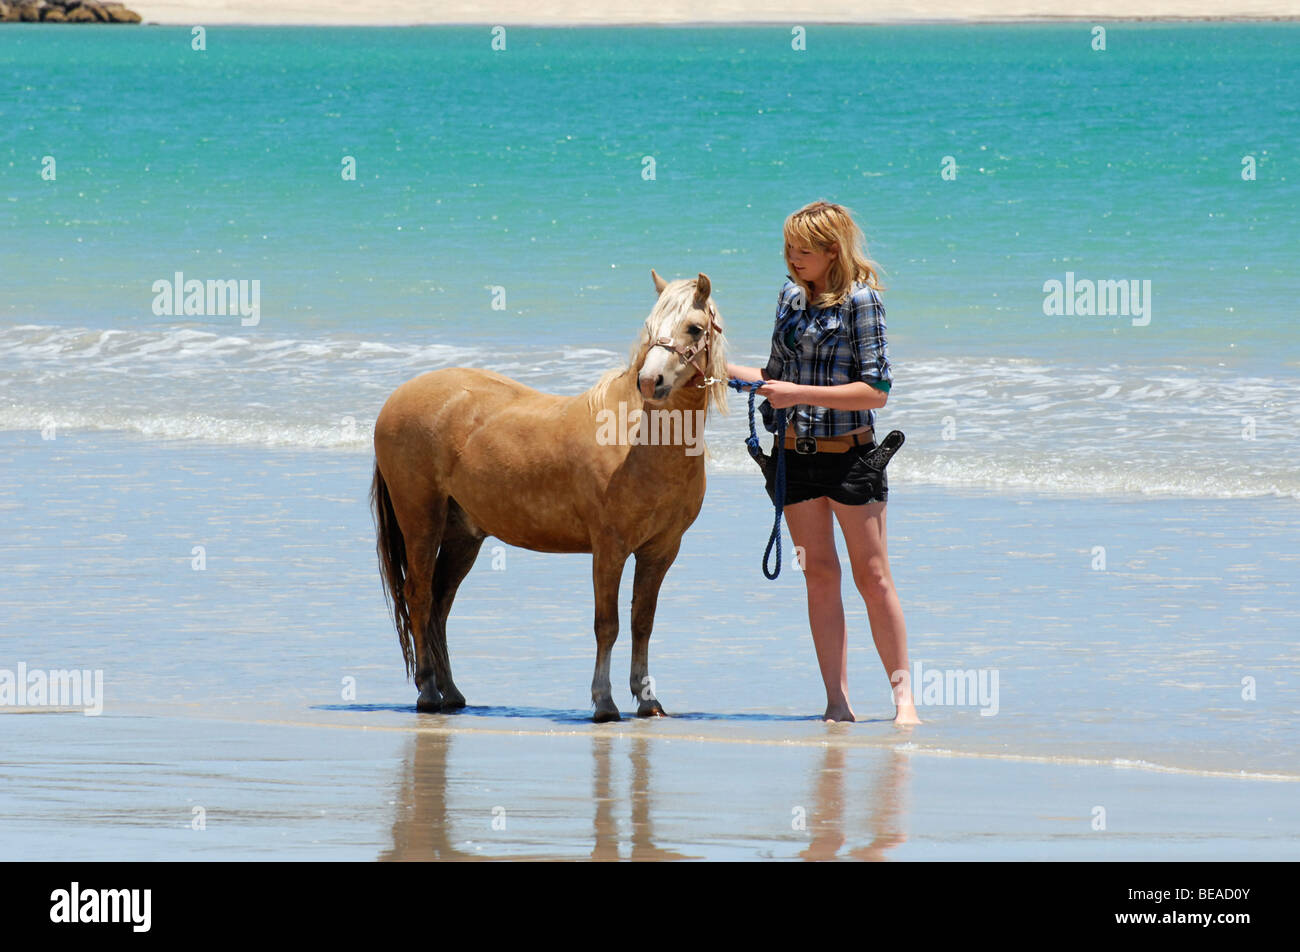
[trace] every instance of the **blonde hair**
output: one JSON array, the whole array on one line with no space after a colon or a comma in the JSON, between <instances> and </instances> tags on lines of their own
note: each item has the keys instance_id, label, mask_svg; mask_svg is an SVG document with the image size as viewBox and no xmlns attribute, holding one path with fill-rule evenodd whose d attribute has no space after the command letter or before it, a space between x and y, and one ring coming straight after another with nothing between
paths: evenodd
<instances>
[{"instance_id":1,"label":"blonde hair","mask_svg":"<svg viewBox=\"0 0 1300 952\"><path fill-rule=\"evenodd\" d=\"M801 286L812 307L824 308L836 305L851 291L854 281L860 281L877 290L885 289L880 282L880 266L866 255L865 238L846 207L819 199L792 213L785 221L783 231L785 243L783 252L789 275ZM797 275L790 257L790 246L808 247L823 253L833 248L838 252L830 263L823 282L824 286L814 299L809 284Z\"/></svg>"}]
</instances>

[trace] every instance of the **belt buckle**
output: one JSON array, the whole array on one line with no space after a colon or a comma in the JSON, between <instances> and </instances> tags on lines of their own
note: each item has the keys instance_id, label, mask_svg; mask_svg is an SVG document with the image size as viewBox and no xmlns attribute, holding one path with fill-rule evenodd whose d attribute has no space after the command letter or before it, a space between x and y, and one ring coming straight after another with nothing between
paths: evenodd
<instances>
[{"instance_id":1,"label":"belt buckle","mask_svg":"<svg viewBox=\"0 0 1300 952\"><path fill-rule=\"evenodd\" d=\"M808 455L816 453L817 442L815 438L806 437L796 437L795 442L795 452L801 455Z\"/></svg>"}]
</instances>

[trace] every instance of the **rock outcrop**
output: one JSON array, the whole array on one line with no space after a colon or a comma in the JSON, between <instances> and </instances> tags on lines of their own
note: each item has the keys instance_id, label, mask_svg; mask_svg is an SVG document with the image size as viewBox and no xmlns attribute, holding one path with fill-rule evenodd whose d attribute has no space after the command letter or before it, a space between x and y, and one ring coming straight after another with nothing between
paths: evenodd
<instances>
[{"instance_id":1,"label":"rock outcrop","mask_svg":"<svg viewBox=\"0 0 1300 952\"><path fill-rule=\"evenodd\" d=\"M28 22L71 23L141 23L141 16L119 2L101 2L97 0L0 0L0 23Z\"/></svg>"}]
</instances>

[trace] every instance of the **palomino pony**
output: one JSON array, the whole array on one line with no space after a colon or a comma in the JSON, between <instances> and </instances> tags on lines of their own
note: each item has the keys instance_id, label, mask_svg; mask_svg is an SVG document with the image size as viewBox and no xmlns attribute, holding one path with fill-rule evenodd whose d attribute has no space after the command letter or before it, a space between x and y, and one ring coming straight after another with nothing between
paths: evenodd
<instances>
[{"instance_id":1,"label":"palomino pony","mask_svg":"<svg viewBox=\"0 0 1300 952\"><path fill-rule=\"evenodd\" d=\"M645 431L630 417L683 420L687 414L702 425L711 403L726 413L726 365L721 323L707 276L666 282L651 269L658 300L645 322L627 368L607 371L589 391L570 397L542 393L493 371L458 367L426 373L403 384L388 398L375 423L376 463L371 495L378 533L377 547L386 596L391 604L408 675L414 674L420 711L455 711L467 703L453 682L446 640L446 623L457 589L473 565L486 535L535 552L592 552L597 652L592 688L595 722L621 719L610 686L610 655L618 634L618 591L627 558L636 555L631 622L633 643L630 684L640 716L665 716L648 673L648 648L660 586L679 549L681 537L699 514L705 491L704 456L680 444L641 436ZM627 415L622 439L610 439L610 413Z\"/></svg>"}]
</instances>

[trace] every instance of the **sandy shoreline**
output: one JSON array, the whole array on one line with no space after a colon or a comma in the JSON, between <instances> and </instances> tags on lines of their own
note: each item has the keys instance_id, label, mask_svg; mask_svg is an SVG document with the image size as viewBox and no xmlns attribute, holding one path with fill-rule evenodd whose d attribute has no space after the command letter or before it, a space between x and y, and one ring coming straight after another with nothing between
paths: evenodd
<instances>
[{"instance_id":1,"label":"sandy shoreline","mask_svg":"<svg viewBox=\"0 0 1300 952\"><path fill-rule=\"evenodd\" d=\"M751 745L654 738L672 723L631 721L577 732L515 733L474 730L475 715L430 716L355 709L310 723L278 724L171 712L109 714L103 718L37 714L14 739L12 780L0 794L0 831L10 860L42 859L55 846L64 858L79 860L584 860L1086 860L1214 860L1230 855L1277 861L1294 860L1297 841L1293 786L1232 778L1140 773L1116 767L928 757L899 746ZM1097 804L1105 807L1106 826L1095 825Z\"/></svg>"},{"instance_id":2,"label":"sandy shoreline","mask_svg":"<svg viewBox=\"0 0 1300 952\"><path fill-rule=\"evenodd\" d=\"M997 671L999 699L921 698L926 731L912 742L931 751L1047 758L1056 764L1141 763L1205 774L1300 775L1293 723L1294 691L1282 674L1296 601L1285 571L1297 558L1293 501L1087 498L936 488L900 478L891 488L891 558L905 601L912 659L928 669ZM0 668L103 670L105 713L123 713L122 705L184 703L292 723L322 705L330 722L357 718L370 727L405 724L413 699L378 585L368 502L369 454L146 440L120 434L68 430L49 442L32 432L0 435L0 455L15 478L0 494L6 525L0 536L0 632L9 651ZM704 734L753 741L823 739L824 692L813 667L798 575L792 568L770 583L758 569L771 524L771 507L750 475L713 473L701 515L686 537L660 601L652 656L660 695L675 719L660 731L685 744ZM448 627L457 674L480 728L590 730L591 614L590 557L501 548L498 568L490 547L467 579ZM850 676L862 740L881 741L893 711L861 601L845 600L846 621L851 627ZM1247 703L1220 671L1267 672L1268 702ZM1090 547L1101 537L1111 553L1105 573L1089 569ZM624 626L613 664L625 671L631 649ZM52 525L60 526L58 549L44 544ZM341 694L345 678L355 679L355 698ZM85 598L64 598L68 585L80 586Z\"/></svg>"},{"instance_id":3,"label":"sandy shoreline","mask_svg":"<svg viewBox=\"0 0 1300 952\"><path fill-rule=\"evenodd\" d=\"M509 551L497 570L490 549L463 587L448 627L454 663L470 706L458 715L417 715L376 579L366 454L140 439L119 433L61 430L53 441L25 431L0 434L0 457L13 477L0 490L0 632L2 668L102 670L102 717L44 707L5 723L10 781L0 793L0 836L8 858L129 859L572 859L1211 860L1237 856L1292 861L1297 854L1295 693L1285 676L1295 609L1283 562L1295 562L1293 504L1270 500L1119 500L963 491L898 481L891 489L891 553L906 600L913 658L933 667L997 669L1004 691L994 718L959 699L922 701L922 729L897 730L861 603L845 602L857 724L824 725L814 717L824 699L797 599L802 580L790 570L771 584L757 570L772 512L751 477L717 473L661 597L651 658L670 719L593 725L587 705L592 653L589 557ZM1261 673L1259 704L1235 703L1218 669ZM1086 547L1101 537L1113 553L1105 574L1086 568ZM626 633L615 646L614 670L626 671L631 649Z\"/></svg>"},{"instance_id":4,"label":"sandy shoreline","mask_svg":"<svg viewBox=\"0 0 1300 952\"><path fill-rule=\"evenodd\" d=\"M1094 0L1077 4L1053 3L1048 0L1019 0L1003 3L948 0L885 3L880 0L832 0L817 2L711 0L703 3L661 2L652 14L643 7L614 3L586 5L579 9L570 4L501 0L485 3L466 0L437 4L404 0L361 6L333 0L297 0L267 4L244 0L208 3L185 0L146 0L130 4L148 23L171 24L328 25L345 26L492 24L546 26L727 24L732 25L963 22L967 23L1018 21L1295 19L1300 17L1300 2L1289 0L1240 0L1229 8L1209 0Z\"/></svg>"}]
</instances>

